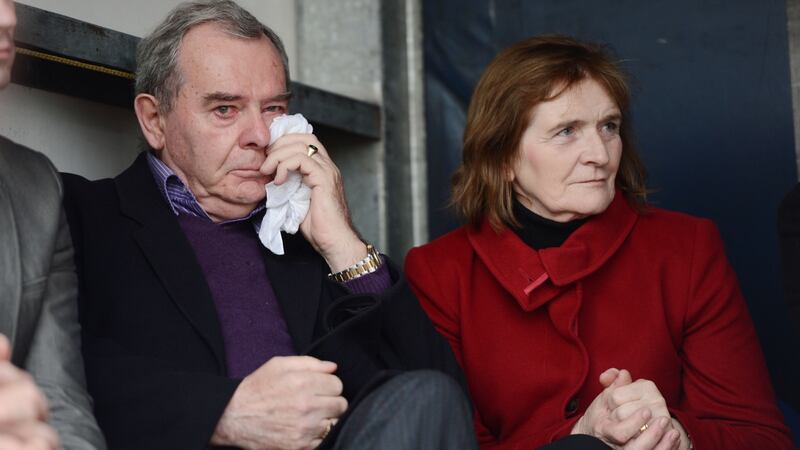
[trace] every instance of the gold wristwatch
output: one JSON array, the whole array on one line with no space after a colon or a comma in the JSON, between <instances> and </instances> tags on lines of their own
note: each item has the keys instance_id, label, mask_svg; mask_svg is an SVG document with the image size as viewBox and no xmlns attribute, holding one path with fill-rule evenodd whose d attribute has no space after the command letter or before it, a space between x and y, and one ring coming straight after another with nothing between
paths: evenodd
<instances>
[{"instance_id":1,"label":"gold wristwatch","mask_svg":"<svg viewBox=\"0 0 800 450\"><path fill-rule=\"evenodd\" d=\"M337 282L342 283L353 280L362 276L375 272L381 266L382 262L380 255L374 247L370 244L366 244L367 250L367 256L353 265L339 272L327 274L329 278Z\"/></svg>"}]
</instances>

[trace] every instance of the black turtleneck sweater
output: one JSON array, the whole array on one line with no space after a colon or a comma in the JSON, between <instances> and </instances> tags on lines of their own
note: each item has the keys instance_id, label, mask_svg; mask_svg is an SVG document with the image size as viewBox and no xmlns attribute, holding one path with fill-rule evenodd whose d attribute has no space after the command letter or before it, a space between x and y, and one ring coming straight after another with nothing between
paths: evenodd
<instances>
[{"instance_id":1,"label":"black turtleneck sweater","mask_svg":"<svg viewBox=\"0 0 800 450\"><path fill-rule=\"evenodd\" d=\"M538 215L531 211L515 199L513 203L513 211L514 217L522 224L520 228L512 227L512 230L529 246L537 250L552 247L557 247L563 244L572 233L578 228L585 223L587 219L579 219L563 223L551 220Z\"/></svg>"}]
</instances>

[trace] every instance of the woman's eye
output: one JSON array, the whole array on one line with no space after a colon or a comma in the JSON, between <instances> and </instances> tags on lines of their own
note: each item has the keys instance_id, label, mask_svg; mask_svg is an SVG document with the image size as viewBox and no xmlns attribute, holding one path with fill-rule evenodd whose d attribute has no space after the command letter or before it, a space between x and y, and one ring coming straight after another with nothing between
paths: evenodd
<instances>
[{"instance_id":1,"label":"woman's eye","mask_svg":"<svg viewBox=\"0 0 800 450\"><path fill-rule=\"evenodd\" d=\"M604 130L611 133L618 133L620 125L618 123L614 122L610 122L604 125Z\"/></svg>"},{"instance_id":2,"label":"woman's eye","mask_svg":"<svg viewBox=\"0 0 800 450\"><path fill-rule=\"evenodd\" d=\"M566 127L558 132L557 135L558 136L569 136L573 134L574 134L575 131L573 127Z\"/></svg>"}]
</instances>

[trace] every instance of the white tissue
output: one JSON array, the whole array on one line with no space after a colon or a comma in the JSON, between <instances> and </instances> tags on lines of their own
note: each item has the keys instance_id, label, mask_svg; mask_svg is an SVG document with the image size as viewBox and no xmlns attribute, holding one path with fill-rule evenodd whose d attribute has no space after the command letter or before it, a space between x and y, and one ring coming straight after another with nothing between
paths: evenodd
<instances>
[{"instance_id":1,"label":"white tissue","mask_svg":"<svg viewBox=\"0 0 800 450\"><path fill-rule=\"evenodd\" d=\"M259 238L263 245L275 254L284 255L284 248L281 236L281 230L293 235L297 231L309 209L311 190L301 182L302 178L300 173L293 171L288 174L287 180L282 185L276 185L272 181L265 186L266 192L266 211L258 232ZM313 132L313 128L301 114L277 116L270 125L270 146L284 134L307 134Z\"/></svg>"}]
</instances>

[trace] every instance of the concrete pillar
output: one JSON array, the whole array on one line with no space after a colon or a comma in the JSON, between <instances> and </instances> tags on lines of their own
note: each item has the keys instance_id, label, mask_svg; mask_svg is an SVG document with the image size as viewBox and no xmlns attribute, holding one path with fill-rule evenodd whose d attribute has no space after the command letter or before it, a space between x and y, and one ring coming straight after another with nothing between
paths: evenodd
<instances>
[{"instance_id":1,"label":"concrete pillar","mask_svg":"<svg viewBox=\"0 0 800 450\"><path fill-rule=\"evenodd\" d=\"M383 44L384 106L384 140L386 163L388 239L389 247L399 259L411 247L427 241L427 198L425 136L425 127L422 43L422 15L420 0L383 0L381 15Z\"/></svg>"},{"instance_id":2,"label":"concrete pillar","mask_svg":"<svg viewBox=\"0 0 800 450\"><path fill-rule=\"evenodd\" d=\"M379 9L380 3L373 0L297 0L297 42L296 80L312 86L362 100L380 104L382 95L381 52ZM318 134L342 173L353 221L365 240L375 243L380 251L395 254L387 244L386 231L386 196L384 170L384 147L381 141L360 138L320 129Z\"/></svg>"}]
</instances>

